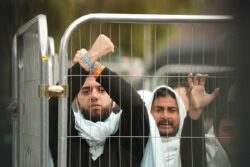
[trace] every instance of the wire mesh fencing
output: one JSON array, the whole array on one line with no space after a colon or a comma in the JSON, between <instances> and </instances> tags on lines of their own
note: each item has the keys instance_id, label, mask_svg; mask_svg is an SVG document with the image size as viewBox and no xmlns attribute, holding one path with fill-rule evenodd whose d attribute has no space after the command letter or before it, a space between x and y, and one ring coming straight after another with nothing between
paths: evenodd
<instances>
[{"instance_id":1,"label":"wire mesh fencing","mask_svg":"<svg viewBox=\"0 0 250 167\"><path fill-rule=\"evenodd\" d=\"M48 138L48 99L42 97L39 90L40 86L48 85L48 57L49 59L48 50L48 37L46 16L42 15L38 15L19 28L16 33L13 40L12 68L13 76L12 80L13 82L13 100L17 102L16 108L13 113L13 166L49 166L49 162L48 157L49 153Z\"/></svg>"},{"instance_id":2,"label":"wire mesh fencing","mask_svg":"<svg viewBox=\"0 0 250 167\"><path fill-rule=\"evenodd\" d=\"M66 30L61 40L59 55L60 59L59 84L68 84L69 96L55 100L55 104L59 104L57 108L53 107L53 118L58 119L58 125L52 124L53 133L58 131L58 136L50 136L53 144L59 144L52 147L52 155L57 166L138 166L146 148L147 141L154 138L159 138L163 145L166 162L168 166L179 166L185 157L190 157L189 162L192 166L197 166L197 158L202 166L206 163L211 166L220 166L229 163L230 148L226 146L228 141L223 143L223 139L231 139L230 135L224 136L217 131L222 124L217 118L217 111L223 103L228 107L229 91L235 81L234 77L236 69L234 35L230 29L231 16L202 16L168 15L90 14L75 20ZM189 100L187 96L188 87L187 76L190 72L194 74L199 73L209 74L205 86L205 90L210 93L218 86L220 90L220 94L212 103L205 107L202 116L203 121L200 130L203 136L192 136L195 123L191 121L190 126L184 123L186 112L181 119L180 112L181 104L178 103L179 115L179 122L180 133L172 136L165 134L153 135L151 129L151 125L146 115L152 113L152 103L145 107L136 94L136 90L147 90L151 92L159 85L167 85L174 89L183 88L185 93L181 100L185 103L185 97ZM105 34L113 43L115 47L115 52L99 59L99 62L107 67L108 71L104 71L96 81L100 95L96 97L96 101L103 98L102 89L109 95L114 103L108 107L108 111L117 115L122 111L120 120L115 132L109 133L103 133L102 124L91 124L99 121L90 121L87 135L83 135L76 113L80 113L79 120L94 119L94 109L99 107L92 104L93 96L92 92L96 88L89 83L89 74L74 62L74 57L77 51L83 48L89 50L96 39L101 34ZM189 139L184 156L178 157L179 153L174 152L174 158L170 156L172 148L180 151L181 143L185 139ZM199 141L202 151L195 154L194 146L196 139L203 139ZM190 136L181 135L182 125L189 130ZM180 147L173 148L167 140L174 140ZM220 156L225 159L219 160L215 150L223 150ZM92 145L96 141L95 137L105 138L100 143ZM188 101L185 111L194 105ZM107 130L114 126L109 121ZM208 151L215 153L210 158ZM154 129L158 128L161 134L160 126L156 125ZM157 160L153 166L159 166ZM89 90L85 89L86 83ZM152 156L157 157L155 152ZM85 105L84 100L88 99ZM230 118L220 116L220 118ZM101 113L105 111L100 109Z\"/></svg>"}]
</instances>

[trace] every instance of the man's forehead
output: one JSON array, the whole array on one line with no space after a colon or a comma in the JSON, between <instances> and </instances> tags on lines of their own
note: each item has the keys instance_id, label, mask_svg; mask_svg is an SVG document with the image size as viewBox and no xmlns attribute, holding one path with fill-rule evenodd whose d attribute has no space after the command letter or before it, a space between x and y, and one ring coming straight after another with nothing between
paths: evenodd
<instances>
[{"instance_id":1,"label":"man's forehead","mask_svg":"<svg viewBox=\"0 0 250 167\"><path fill-rule=\"evenodd\" d=\"M176 102L172 102L161 100L155 100L153 103L152 107L167 108L174 108L178 109L178 106Z\"/></svg>"},{"instance_id":2,"label":"man's forehead","mask_svg":"<svg viewBox=\"0 0 250 167\"><path fill-rule=\"evenodd\" d=\"M82 88L87 87L97 87L101 85L97 82L96 81L94 77L86 77L86 79L83 85L82 84Z\"/></svg>"},{"instance_id":3,"label":"man's forehead","mask_svg":"<svg viewBox=\"0 0 250 167\"><path fill-rule=\"evenodd\" d=\"M154 99L153 103L157 104L158 103L169 104L173 104L177 105L177 103L176 99L172 98L174 97L168 96L163 96L165 97L162 96L157 97L159 98Z\"/></svg>"}]
</instances>

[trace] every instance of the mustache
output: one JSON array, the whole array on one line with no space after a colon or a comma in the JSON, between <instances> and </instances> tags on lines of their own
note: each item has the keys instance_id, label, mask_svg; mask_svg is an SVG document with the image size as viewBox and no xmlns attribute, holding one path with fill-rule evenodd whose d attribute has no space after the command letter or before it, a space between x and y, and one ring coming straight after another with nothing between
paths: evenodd
<instances>
[{"instance_id":1,"label":"mustache","mask_svg":"<svg viewBox=\"0 0 250 167\"><path fill-rule=\"evenodd\" d=\"M173 121L170 119L163 119L165 120L161 120L160 123L159 121L157 125L159 126L160 125L168 125L173 126Z\"/></svg>"}]
</instances>

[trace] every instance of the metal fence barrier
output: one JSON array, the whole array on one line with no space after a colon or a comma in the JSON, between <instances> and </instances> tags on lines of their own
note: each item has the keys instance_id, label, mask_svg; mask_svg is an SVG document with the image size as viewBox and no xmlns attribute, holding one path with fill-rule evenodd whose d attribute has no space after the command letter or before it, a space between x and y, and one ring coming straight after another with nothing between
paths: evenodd
<instances>
[{"instance_id":1,"label":"metal fence barrier","mask_svg":"<svg viewBox=\"0 0 250 167\"><path fill-rule=\"evenodd\" d=\"M51 37L49 37L49 43L48 41L49 46L48 51L50 56L49 59L49 85L55 85L59 80L58 75L59 77L59 61L58 54L55 53L54 39Z\"/></svg>"},{"instance_id":2,"label":"metal fence barrier","mask_svg":"<svg viewBox=\"0 0 250 167\"><path fill-rule=\"evenodd\" d=\"M38 15L19 28L16 33L13 40L12 68L13 74L13 82L12 86L13 94L13 99L17 104L13 114L13 167L21 166L22 167L43 167L48 166L48 155L49 151L48 142L48 98L41 98L39 92L39 86L43 87L48 84L48 61L49 57L48 52L48 37L46 16L42 15Z\"/></svg>"},{"instance_id":3,"label":"metal fence barrier","mask_svg":"<svg viewBox=\"0 0 250 167\"><path fill-rule=\"evenodd\" d=\"M210 74L212 81L208 87L221 86L226 90L222 93L226 93L231 84L232 74L235 70L233 65L229 59L234 56L230 49L231 44L224 44L227 39L221 41L220 36L212 35L212 39L207 40L210 36L210 30L214 31L214 29L204 28L216 24L214 27L223 23L227 24L232 18L231 16L185 15L111 14L91 14L81 17L73 22L66 30L61 40L59 55L60 61L58 65L58 56L55 55L53 39L48 37L46 16L39 15L22 26L17 31L13 40L12 68L13 74L12 95L15 105L13 115L13 166L28 166L51 166L50 162L48 142L48 98L51 96L60 96L59 100L58 145L58 166L62 167L67 166L67 137L68 98L63 95L67 87L68 73L68 68L76 50L83 47L86 48L92 44L94 37L101 33L108 35L117 47L117 51L113 55L106 59L101 60L104 64L128 80L131 84L139 89L151 89L160 84L169 84L175 80L180 84L188 72L201 72ZM50 85L56 84L59 79L63 92L49 92ZM142 34L143 39L138 41L142 43L139 47L140 51L135 51L135 40L138 31ZM126 45L122 38L124 34L129 36L129 51L126 52ZM176 34L175 42L171 41L171 34ZM166 50L161 52L161 48L167 48ZM211 45L211 41L213 41L212 47L206 48ZM195 37L202 36L197 40ZM126 27L123 31L122 25ZM220 50L223 42L222 51ZM189 46L185 46L188 42ZM222 86L219 82L223 82Z\"/></svg>"},{"instance_id":4,"label":"metal fence barrier","mask_svg":"<svg viewBox=\"0 0 250 167\"><path fill-rule=\"evenodd\" d=\"M143 83L143 88L151 88L158 84L159 78L185 78L187 72L196 72L202 69L208 69L208 71L200 71L211 73L213 78L225 77L222 74L234 71L234 68L227 61L230 55L222 57L224 64L220 64L219 59L218 47L221 43L214 43L210 57L204 56L206 51L206 39L210 36L209 29L204 28L213 24L226 24L233 18L230 16L194 15L161 15L139 14L110 14L102 13L98 14L91 14L83 16L72 22L66 30L61 40L59 55L60 60L59 81L61 85L67 85L69 60L71 60L77 49L90 47L94 40L94 37L101 33L106 33L111 39L114 39L116 48L118 51L115 53L119 60L117 61L123 61L123 65L125 60L126 59L122 59L122 41L121 37L123 33L130 37L130 43L128 59L131 59L127 63L135 62L138 56L133 54L135 49L133 36L137 32L143 33L142 34L143 39L137 41L142 42L142 50L140 53L142 54L141 63L135 65L138 69L141 64L142 72L138 74L129 73L124 75L122 71L122 63L116 65L118 68L113 69L121 76L132 79L129 81L132 83L133 78L140 77ZM66 97L59 98L58 149L58 166L63 167L67 166L67 124L68 117L67 104L68 101ZM157 55L159 48L157 48L158 43L156 38L158 31L163 29L157 29L158 25L160 27L165 25L171 27L176 26L174 30L171 28L162 28L166 30L165 34L168 40L165 40L165 47L170 48L170 34L177 34L177 48L175 48L176 53L174 55L175 63L171 63L172 59L166 55L169 59L164 60L165 64L161 65L157 65ZM195 61L198 57L194 55L194 47L196 24L201 25L200 29L207 35L198 42L202 44L199 50L198 58L204 58L198 61L198 66L195 66ZM186 57L182 57L183 54L182 49L182 41L185 37L184 32L182 35L182 30L187 31L190 30L189 33L188 43L190 44L188 52L190 56ZM114 62L110 59L104 63L111 69L115 67ZM168 75L161 71L165 65L170 67L168 68ZM142 24L142 31L136 31L135 27ZM122 31L122 24L129 28L123 31ZM216 79L213 83L215 82L211 87L216 86ZM79 40L74 45L75 38ZM187 61L182 63L182 58ZM187 24L190 28L185 28ZM173 64L178 66L169 66ZM167 52L171 55L174 53ZM116 30L116 34L112 32ZM133 66L129 66L130 70ZM151 71L145 69L150 69L151 65ZM202 34L197 35L202 37ZM208 61L213 59L213 62ZM153 80L153 83L149 83Z\"/></svg>"}]
</instances>

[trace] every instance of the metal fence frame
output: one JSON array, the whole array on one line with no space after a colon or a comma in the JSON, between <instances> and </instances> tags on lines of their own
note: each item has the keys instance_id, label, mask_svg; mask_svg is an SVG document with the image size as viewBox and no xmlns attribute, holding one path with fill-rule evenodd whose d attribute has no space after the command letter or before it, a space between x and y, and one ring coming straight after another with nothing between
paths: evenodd
<instances>
[{"instance_id":1,"label":"metal fence frame","mask_svg":"<svg viewBox=\"0 0 250 167\"><path fill-rule=\"evenodd\" d=\"M80 25L87 22L93 21L97 22L118 23L131 23L135 24L139 23L148 24L155 23L159 24L168 23L212 23L229 21L233 19L233 16L213 15L163 15L141 14L116 14L99 13L95 14L89 14L81 17L77 19L69 25L61 39L60 45L59 56L60 69L59 80L60 84L67 84L68 72L67 73L68 61L68 46L70 37L73 31ZM58 133L58 163L60 167L66 167L67 155L67 104L67 98L59 98L59 117L58 128L59 126Z\"/></svg>"},{"instance_id":2,"label":"metal fence frame","mask_svg":"<svg viewBox=\"0 0 250 167\"><path fill-rule=\"evenodd\" d=\"M53 37L49 37L48 40L48 55L50 55L49 58L49 85L56 85L56 83L60 80L58 79L59 73L59 65L58 54L55 53L55 46Z\"/></svg>"},{"instance_id":3,"label":"metal fence frame","mask_svg":"<svg viewBox=\"0 0 250 167\"><path fill-rule=\"evenodd\" d=\"M15 103L16 101L16 106L13 112L13 143L12 166L15 167L19 166L23 166L21 154L24 154L23 149L22 142L23 138L22 133L22 105L20 101L20 86L20 81L23 76L20 76L20 68L19 66L21 62L21 56L33 56L31 55L20 55L20 51L21 47L27 47L22 43L20 47L18 41L20 37L31 29L35 24L37 27L37 31L36 33L39 45L39 49L40 61L38 69L40 69L40 84L44 85L48 84L48 54L47 56L48 50L48 39L47 20L45 15L38 15L19 28L14 36L13 40L12 57L12 98ZM45 167L43 166L48 166L48 147L49 149L48 142L48 99L44 98L40 98L39 106L41 115L40 114L41 125L38 125L41 127L40 136L40 144L40 166ZM24 71L21 75L25 75ZM38 84L37 86L37 93L38 91ZM38 96L33 98L39 98Z\"/></svg>"}]
</instances>

